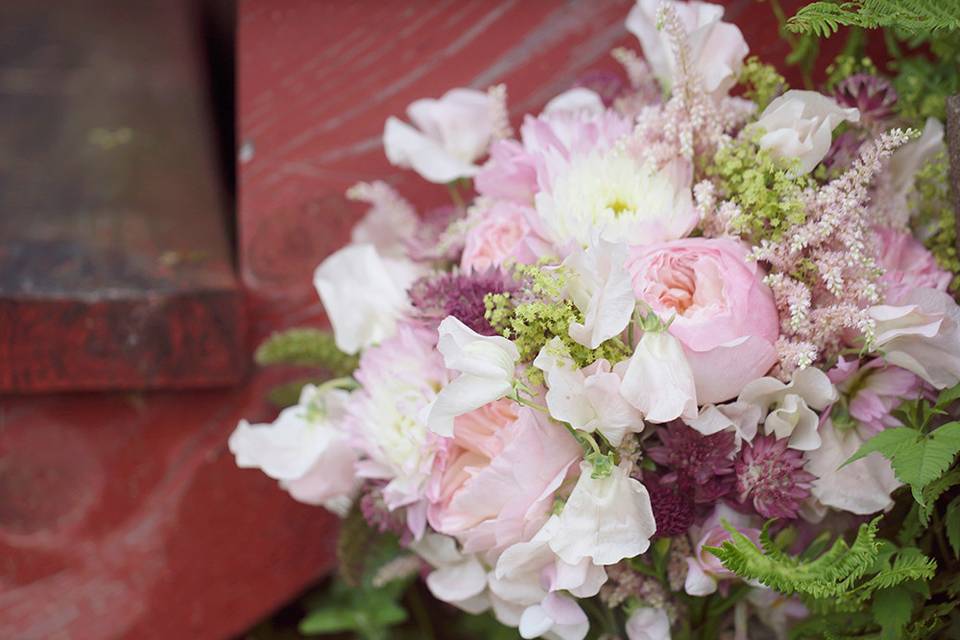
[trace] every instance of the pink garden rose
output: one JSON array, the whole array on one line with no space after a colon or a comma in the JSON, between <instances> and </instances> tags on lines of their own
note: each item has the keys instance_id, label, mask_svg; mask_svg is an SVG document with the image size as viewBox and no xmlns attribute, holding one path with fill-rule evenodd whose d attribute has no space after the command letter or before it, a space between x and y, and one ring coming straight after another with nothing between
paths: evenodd
<instances>
[{"instance_id":1,"label":"pink garden rose","mask_svg":"<svg viewBox=\"0 0 960 640\"><path fill-rule=\"evenodd\" d=\"M945 292L953 276L949 272L940 268L932 254L918 241L910 233L879 226L875 231L877 236L880 253L880 264L886 270L880 281L886 288L885 304L898 305L910 291L921 288L929 288Z\"/></svg>"},{"instance_id":2,"label":"pink garden rose","mask_svg":"<svg viewBox=\"0 0 960 640\"><path fill-rule=\"evenodd\" d=\"M747 383L764 375L776 361L775 343L779 335L778 315L771 291L762 281L762 273L755 262L748 261L746 249L738 242L728 239L690 238L634 248L627 263L636 296L664 320L673 319L668 331L682 343L694 377L698 403L702 405L720 402L735 397Z\"/></svg>"},{"instance_id":3,"label":"pink garden rose","mask_svg":"<svg viewBox=\"0 0 960 640\"><path fill-rule=\"evenodd\" d=\"M500 265L509 259L522 263L535 263L544 246L544 241L534 235L528 222L528 213L534 213L527 207L507 201L498 201L488 210L482 213L479 222L468 230L461 259L461 268L466 271L474 270L481 271Z\"/></svg>"},{"instance_id":4,"label":"pink garden rose","mask_svg":"<svg viewBox=\"0 0 960 640\"><path fill-rule=\"evenodd\" d=\"M438 454L429 491L428 521L435 530L459 538L465 554L502 548L529 539L545 522L553 501L553 493L564 480L571 465L581 457L581 447L566 430L530 408L518 408L511 400L499 400L455 419L454 436L446 441L446 449Z\"/></svg>"}]
</instances>

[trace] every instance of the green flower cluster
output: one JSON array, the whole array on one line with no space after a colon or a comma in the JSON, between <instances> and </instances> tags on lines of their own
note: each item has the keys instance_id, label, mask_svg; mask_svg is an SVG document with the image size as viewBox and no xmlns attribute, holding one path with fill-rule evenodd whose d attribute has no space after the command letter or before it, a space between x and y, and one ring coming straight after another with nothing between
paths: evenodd
<instances>
[{"instance_id":1,"label":"green flower cluster","mask_svg":"<svg viewBox=\"0 0 960 640\"><path fill-rule=\"evenodd\" d=\"M955 292L960 290L960 258L957 253L957 234L955 214L950 203L948 164L946 153L940 153L918 171L915 178L915 188L911 195L914 217L913 224L919 230L918 237L925 238L924 243L933 254L940 267L955 274L949 289Z\"/></svg>"},{"instance_id":2,"label":"green flower cluster","mask_svg":"<svg viewBox=\"0 0 960 640\"><path fill-rule=\"evenodd\" d=\"M516 344L522 362L532 361L547 342L556 336L560 339L574 361L582 368L602 358L613 364L629 357L631 353L627 344L616 338L605 341L595 349L589 349L570 338L568 332L571 322L583 322L583 315L572 302L562 297L568 275L563 268L544 269L539 266L515 265L514 270L515 276L523 281L526 295L515 298L509 293L488 294L485 298L486 311L485 316L496 331ZM543 383L542 372L535 368L530 368L527 374L533 384Z\"/></svg>"},{"instance_id":3,"label":"green flower cluster","mask_svg":"<svg viewBox=\"0 0 960 640\"><path fill-rule=\"evenodd\" d=\"M790 170L792 165L758 146L759 132L747 137L743 137L719 148L712 163L707 169L707 173L718 184L724 197L736 203L742 211L732 222L734 230L746 239L756 244L763 239L779 241L788 229L806 222L806 212L800 196L805 188L812 185L811 179L806 175L794 176Z\"/></svg>"},{"instance_id":4,"label":"green flower cluster","mask_svg":"<svg viewBox=\"0 0 960 640\"><path fill-rule=\"evenodd\" d=\"M762 63L756 56L752 56L744 63L739 76L739 83L744 86L744 97L756 103L759 111L763 111L773 99L789 88L784 77L778 73L772 65Z\"/></svg>"}]
</instances>

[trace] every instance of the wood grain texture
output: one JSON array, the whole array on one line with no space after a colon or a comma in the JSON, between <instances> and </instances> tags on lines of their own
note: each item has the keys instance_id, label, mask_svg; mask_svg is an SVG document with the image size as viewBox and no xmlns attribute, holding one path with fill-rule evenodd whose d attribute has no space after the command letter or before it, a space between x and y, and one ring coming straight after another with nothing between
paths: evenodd
<instances>
[{"instance_id":1,"label":"wood grain texture","mask_svg":"<svg viewBox=\"0 0 960 640\"><path fill-rule=\"evenodd\" d=\"M502 82L508 86L510 114L516 126L525 113L538 110L550 97L572 86L585 71L620 69L608 54L616 45L640 49L623 24L631 5L630 0L551 1L496 0L441 0L332 2L245 0L239 5L239 106L240 244L242 276L252 295L274 313L269 325L284 316L298 318L294 310L318 313L310 276L315 265L343 244L364 208L345 200L343 190L359 180L386 179L422 208L447 202L447 192L387 163L381 148L382 127L388 115L402 116L407 105L417 98L439 96L453 87L484 88ZM779 38L769 5L749 0L726 1L727 19L738 22L754 53L781 65L789 49ZM783 2L788 13L803 3L798 0Z\"/></svg>"},{"instance_id":2,"label":"wood grain texture","mask_svg":"<svg viewBox=\"0 0 960 640\"><path fill-rule=\"evenodd\" d=\"M131 3L120 0L97 0L85 3L62 0L42 7L33 3L0 4L0 268L0 392L210 386L236 383L245 366L242 296L234 273L221 182L216 163L199 35L191 6L184 1Z\"/></svg>"}]
</instances>

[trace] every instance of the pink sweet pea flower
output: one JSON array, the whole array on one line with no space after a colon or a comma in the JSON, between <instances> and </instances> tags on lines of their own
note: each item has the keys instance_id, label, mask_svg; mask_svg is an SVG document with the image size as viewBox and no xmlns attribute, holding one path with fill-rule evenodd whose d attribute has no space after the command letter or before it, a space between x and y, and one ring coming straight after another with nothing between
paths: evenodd
<instances>
[{"instance_id":1,"label":"pink sweet pea flower","mask_svg":"<svg viewBox=\"0 0 960 640\"><path fill-rule=\"evenodd\" d=\"M880 281L886 288L885 304L900 305L906 296L913 289L928 288L946 292L952 278L951 273L939 267L933 255L910 233L885 227L877 227L875 231L880 249L880 265L886 270Z\"/></svg>"},{"instance_id":2,"label":"pink sweet pea flower","mask_svg":"<svg viewBox=\"0 0 960 640\"><path fill-rule=\"evenodd\" d=\"M636 296L664 320L673 318L668 331L682 343L695 380L698 404L716 403L735 397L747 383L764 375L776 361L775 343L779 335L779 319L771 291L762 281L762 273L755 262L747 260L747 252L743 245L731 239L690 238L634 248L627 263Z\"/></svg>"},{"instance_id":3,"label":"pink sweet pea flower","mask_svg":"<svg viewBox=\"0 0 960 640\"><path fill-rule=\"evenodd\" d=\"M580 458L581 449L574 438L558 425L549 423L547 418L528 408L519 408L509 400L499 400L455 419L453 438L446 441L446 449L438 455L429 489L428 521L435 530L459 538L466 553L498 549L530 538L545 522L552 504L554 492L564 480L571 465Z\"/></svg>"},{"instance_id":4,"label":"pink sweet pea flower","mask_svg":"<svg viewBox=\"0 0 960 640\"><path fill-rule=\"evenodd\" d=\"M858 360L847 360L841 357L835 367L828 372L828 376L837 386L840 391L848 395L847 408L850 416L858 422L862 434L866 437L878 433L888 427L899 426L901 422L890 414L905 400L917 397L921 387L921 380L912 372L889 364L880 358L873 359L861 366Z\"/></svg>"}]
</instances>

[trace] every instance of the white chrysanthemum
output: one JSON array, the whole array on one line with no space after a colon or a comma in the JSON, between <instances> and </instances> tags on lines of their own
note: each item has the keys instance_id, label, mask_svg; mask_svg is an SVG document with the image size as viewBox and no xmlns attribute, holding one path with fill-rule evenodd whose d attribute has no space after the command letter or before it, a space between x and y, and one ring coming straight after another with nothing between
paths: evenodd
<instances>
[{"instance_id":1,"label":"white chrysanthemum","mask_svg":"<svg viewBox=\"0 0 960 640\"><path fill-rule=\"evenodd\" d=\"M611 242L639 245L676 239L687 235L697 223L697 214L693 206L690 186L691 174L689 165L681 161L674 161L658 172L644 165L625 151L615 148L607 152L592 154L575 159L566 167L550 167L551 184L535 197L536 208L547 232L558 246L567 246L571 241L583 246L589 245L595 237ZM554 157L549 160L560 165L561 159Z\"/></svg>"}]
</instances>

